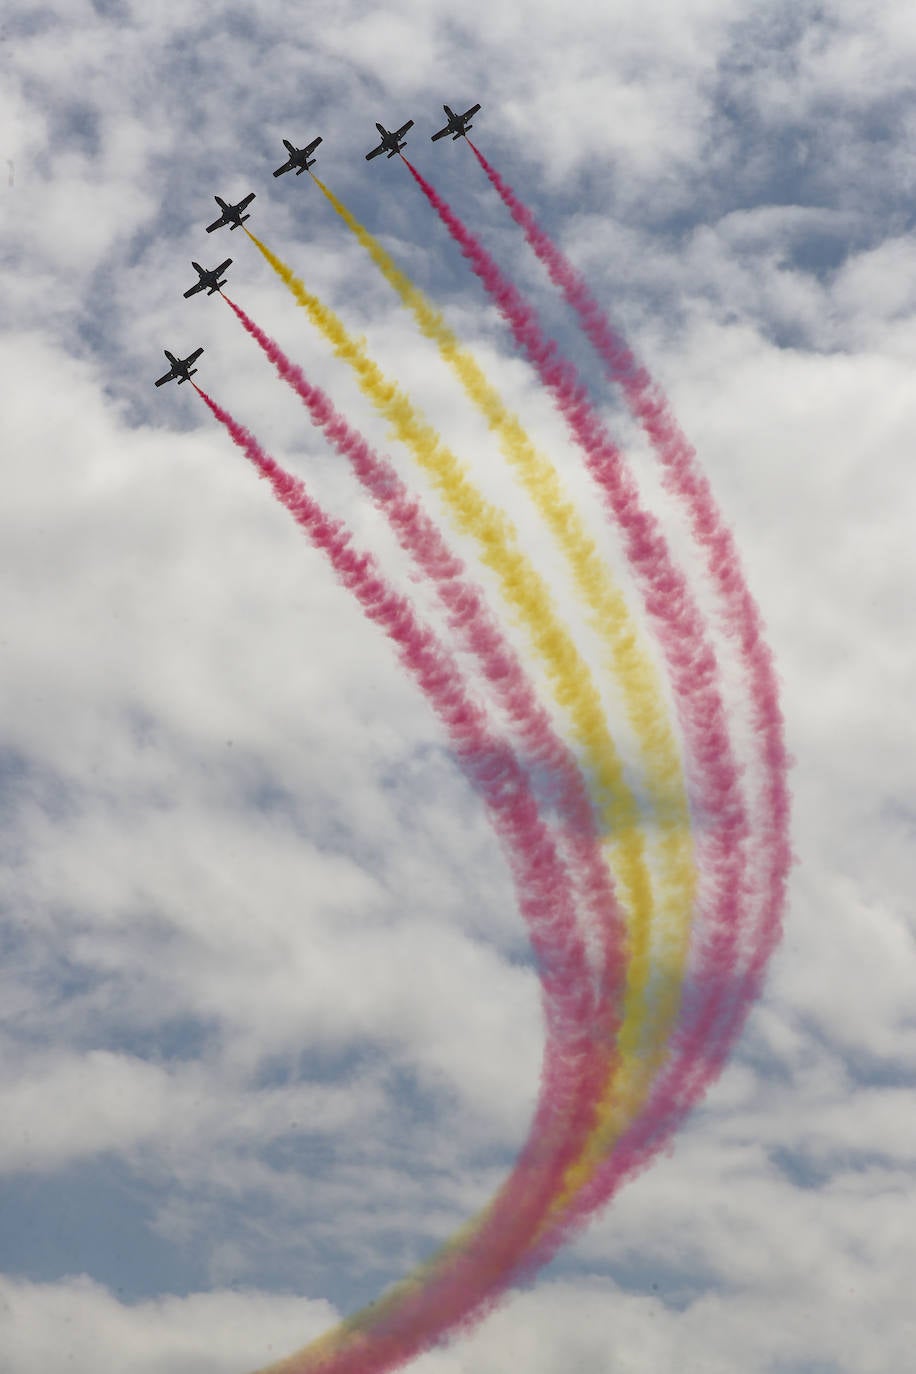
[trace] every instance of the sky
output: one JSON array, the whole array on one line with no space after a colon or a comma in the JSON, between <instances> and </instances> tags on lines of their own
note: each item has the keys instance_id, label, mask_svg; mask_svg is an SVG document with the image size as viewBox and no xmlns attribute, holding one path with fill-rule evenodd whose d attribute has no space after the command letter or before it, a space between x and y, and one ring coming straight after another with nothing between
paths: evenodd
<instances>
[{"instance_id":1,"label":"sky","mask_svg":"<svg viewBox=\"0 0 916 1374\"><path fill-rule=\"evenodd\" d=\"M744 0L532 0L523 7L436 3L252 5L8 0L0 28L5 79L0 88L0 469L0 813L0 1344L5 1372L242 1374L301 1345L399 1280L480 1207L510 1170L534 1110L545 1038L539 981L503 851L436 718L392 650L188 386L152 387L173 353L204 346L197 380L368 547L425 618L437 607L352 477L220 299L182 296L201 264L232 256L227 291L395 464L447 531L444 510L265 261L239 231L204 234L215 201L255 192L250 225L410 389L492 499L509 509L568 622L588 646L589 626L544 529L454 379L309 178L271 177L284 148L323 135L315 170L439 307L552 461L621 578L625 561L549 399L403 165L365 158L375 127L416 120L405 151L491 250L577 364L684 565L700 578L687 535L636 428L464 143L430 142L442 109L481 103L473 138L561 246L668 395L735 537L778 669L792 770L792 871L782 940L729 1065L671 1143L551 1264L475 1327L415 1360L416 1374L647 1374L674 1368L710 1374L876 1374L905 1367L914 1340L916 987L913 580L916 299L915 14L905 0L754 4ZM494 604L497 585L464 537L450 534ZM741 739L740 682L724 635L722 661ZM602 699L630 758L620 703L609 680Z\"/></svg>"}]
</instances>

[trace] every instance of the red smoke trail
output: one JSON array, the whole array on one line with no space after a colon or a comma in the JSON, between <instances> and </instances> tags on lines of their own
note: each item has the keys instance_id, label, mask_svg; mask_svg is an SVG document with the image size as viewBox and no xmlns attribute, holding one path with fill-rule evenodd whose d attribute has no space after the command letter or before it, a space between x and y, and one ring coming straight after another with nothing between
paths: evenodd
<instances>
[{"instance_id":1,"label":"red smoke trail","mask_svg":"<svg viewBox=\"0 0 916 1374\"><path fill-rule=\"evenodd\" d=\"M698 836L706 890L705 959L714 961L721 979L732 973L738 953L746 859L745 846L748 830L739 771L732 752L715 653L685 578L674 563L656 519L641 507L637 486L625 467L623 458L594 409L573 365L562 357L555 342L546 337L536 313L434 187L402 156L407 167L494 301L518 343L554 399L603 494L608 512L622 530L629 561L642 587L645 605L657 632L670 673L692 768L692 797L707 823Z\"/></svg>"},{"instance_id":2,"label":"red smoke trail","mask_svg":"<svg viewBox=\"0 0 916 1374\"><path fill-rule=\"evenodd\" d=\"M645 604L664 651L690 756L696 761L694 794L704 815L715 818L715 856L706 855L713 863L716 885L726 887L736 901L743 862L740 846L747 829L739 772L732 753L715 654L686 581L672 559L657 521L640 506L638 489L626 470L623 458L590 401L573 365L562 357L555 342L545 336L535 312L480 243L428 181L401 155L402 159L501 312L517 342L552 395L603 494L610 514L621 527L630 564L642 584ZM728 915L729 923L736 915L734 908Z\"/></svg>"},{"instance_id":3,"label":"red smoke trail","mask_svg":"<svg viewBox=\"0 0 916 1374\"><path fill-rule=\"evenodd\" d=\"M681 432L659 387L614 331L578 273L499 174L468 139L475 157L556 285L560 288L602 361L610 379L621 386L633 414L639 419L662 464L665 484L686 506L696 541L705 554L709 575L718 593L726 628L739 644L744 663L764 779L765 808L760 883L763 894L750 954L737 991L728 997L719 968L699 972L678 1039L681 1056L715 1029L718 1046L697 1062L697 1072L688 1080L691 1100L718 1073L754 999L759 993L766 964L779 938L790 862L788 764L775 670L758 611L744 579L735 543L717 508L707 480L697 464L695 453ZM661 1129L657 1112L654 1127L650 1115L636 1122L631 1153L634 1164L653 1129ZM611 1163L618 1171L626 1161L623 1153ZM596 1194L595 1206L604 1199Z\"/></svg>"},{"instance_id":4,"label":"red smoke trail","mask_svg":"<svg viewBox=\"0 0 916 1374\"><path fill-rule=\"evenodd\" d=\"M718 509L708 483L661 390L613 328L580 275L509 186L469 139L474 155L555 284L559 287L605 366L608 377L622 388L632 412L640 421L661 462L666 486L680 499L688 511L695 539L706 555L708 571L720 598L727 627L739 642L748 678L755 724L766 776L767 813L766 828L769 891L754 960L752 983L758 985L769 953L779 938L786 883L790 866L788 763L776 673L758 609L744 579L735 542Z\"/></svg>"},{"instance_id":5,"label":"red smoke trail","mask_svg":"<svg viewBox=\"0 0 916 1374\"><path fill-rule=\"evenodd\" d=\"M617 1029L616 1016L625 960L623 926L607 867L602 857L593 809L581 773L570 751L556 733L516 655L484 603L481 591L464 574L464 565L449 548L439 529L410 493L391 463L377 454L334 407L330 399L236 303L222 293L239 321L309 410L312 421L346 460L378 509L386 516L399 542L434 587L465 650L476 657L501 704L518 730L532 761L552 780L564 843L573 860L592 927L601 933L604 962L603 979L602 1031L610 1044Z\"/></svg>"},{"instance_id":6,"label":"red smoke trail","mask_svg":"<svg viewBox=\"0 0 916 1374\"><path fill-rule=\"evenodd\" d=\"M376 1374L402 1363L459 1323L465 1323L496 1301L537 1231L559 1183L591 1125L593 1092L604 1071L606 1047L593 1041L591 980L578 932L566 874L538 812L528 779L512 752L492 735L481 710L467 695L456 663L430 630L420 625L409 602L386 583L371 555L356 552L344 524L327 516L298 480L282 470L249 433L193 382L205 404L333 567L340 582L356 597L368 618L381 627L396 646L401 662L417 681L447 731L458 758L483 797L508 856L544 985L548 1035L540 1099L529 1136L515 1167L476 1232L459 1249L438 1256L420 1283L376 1304L364 1317L345 1325L337 1347L312 1357L307 1349L282 1364L287 1371L320 1369L326 1374Z\"/></svg>"}]
</instances>

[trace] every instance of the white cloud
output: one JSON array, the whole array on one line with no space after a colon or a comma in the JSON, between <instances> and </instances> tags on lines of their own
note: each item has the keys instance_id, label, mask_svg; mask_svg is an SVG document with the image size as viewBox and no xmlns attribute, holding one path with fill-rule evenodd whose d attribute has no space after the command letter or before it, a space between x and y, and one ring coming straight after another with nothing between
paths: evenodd
<instances>
[{"instance_id":1,"label":"white cloud","mask_svg":"<svg viewBox=\"0 0 916 1374\"><path fill-rule=\"evenodd\" d=\"M55 1363L64 1363L77 1374L97 1368L99 1363L127 1366L145 1374L211 1374L266 1361L323 1329L334 1314L325 1302L262 1294L225 1291L179 1297L171 1296L129 1307L120 1303L99 1286L81 1277L54 1286L2 1281L0 1288L0 1324L7 1359L24 1374L31 1374Z\"/></svg>"},{"instance_id":2,"label":"white cloud","mask_svg":"<svg viewBox=\"0 0 916 1374\"><path fill-rule=\"evenodd\" d=\"M916 26L903 0L815 9L713 3L440 8L317 8L304 43L291 38L288 7L87 6L60 2L41 14L17 4L0 34L10 79L0 102L13 183L0 185L4 222L0 543L0 801L4 814L0 895L8 920L0 1115L11 1122L0 1155L10 1185L26 1171L66 1186L82 1166L127 1171L146 1208L138 1236L172 1246L213 1282L304 1289L304 1299L244 1289L117 1301L95 1274L68 1277L24 1238L3 1250L3 1344L12 1374L60 1364L196 1374L246 1368L298 1345L346 1306L395 1278L487 1198L523 1137L537 1085L542 1016L506 866L436 724L388 650L185 387L152 391L162 349L206 346L199 377L351 523L426 614L433 609L375 514L218 302L181 301L190 256L232 255L231 290L376 439L385 431L239 233L202 236L214 195L257 191L252 221L415 390L497 500L510 500L576 631L583 620L479 421L311 186L270 177L281 137L324 132L319 170L433 293L564 468L582 506L593 504L563 435L453 251L395 164L364 166L374 120L417 119L409 149L527 287L587 368L586 353L462 146L427 144L441 103L484 103L475 134L573 254L664 381L735 531L776 652L795 764L795 869L785 939L735 1061L672 1155L626 1190L556 1271L464 1340L422 1358L417 1370L647 1371L682 1364L705 1370L904 1369L911 1346L913 973L912 601L912 117L905 107ZM636 468L688 560L687 541L636 440ZM721 641L741 739L740 680Z\"/></svg>"}]
</instances>

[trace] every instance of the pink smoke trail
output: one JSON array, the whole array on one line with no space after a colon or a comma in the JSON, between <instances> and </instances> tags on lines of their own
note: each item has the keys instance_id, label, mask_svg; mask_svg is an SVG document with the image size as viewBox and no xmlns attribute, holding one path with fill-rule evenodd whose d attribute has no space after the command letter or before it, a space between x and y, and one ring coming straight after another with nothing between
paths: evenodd
<instances>
[{"instance_id":1,"label":"pink smoke trail","mask_svg":"<svg viewBox=\"0 0 916 1374\"><path fill-rule=\"evenodd\" d=\"M729 735L715 652L684 576L675 565L657 520L641 506L638 490L619 451L593 407L573 365L562 357L555 342L547 338L533 309L439 193L402 154L402 159L498 308L516 340L552 396L603 495L608 512L621 529L628 558L642 588L644 603L656 630L674 686L677 708L692 766L693 798L706 823L699 835L704 883L703 957L714 962L722 979L731 976L738 954L745 885L748 826L739 773Z\"/></svg>"},{"instance_id":2,"label":"pink smoke trail","mask_svg":"<svg viewBox=\"0 0 916 1374\"><path fill-rule=\"evenodd\" d=\"M393 467L375 453L335 410L325 392L309 383L304 374L233 300L226 298L239 320L308 408L314 423L322 429L340 453L350 460L358 477L380 509L384 510L403 546L432 580L448 609L460 611L460 623L452 622L464 635L465 647L478 656L487 675L527 739L535 756L547 762L563 780L562 808L571 819L571 842L581 858L584 841L594 832L591 809L575 765L568 769L564 747L558 742L548 751L545 740L556 739L523 674L487 613L478 590L460 580L461 564L446 547L438 530L408 493ZM605 1001L599 1005L600 1039L609 1048L616 1025L617 989L622 964L617 922L613 942L607 944ZM582 1206L573 1206L563 1219L546 1233L536 1246L537 1264L542 1264L556 1251L569 1230L585 1218ZM715 734L715 714L712 710L713 726L701 743L700 727L692 731L691 740L701 770L730 748L726 734L724 746ZM606 871L600 860L594 884L597 911L603 914L606 933L609 895L603 897L599 886ZM719 800L707 786L702 803L713 817L722 808ZM688 666L697 656L690 645L683 656ZM519 1258L519 1268L531 1269L531 1256Z\"/></svg>"},{"instance_id":3,"label":"pink smoke trail","mask_svg":"<svg viewBox=\"0 0 916 1374\"><path fill-rule=\"evenodd\" d=\"M617 1029L617 1009L625 963L623 924L608 870L602 856L594 813L580 770L567 746L556 734L547 711L539 702L520 661L485 604L480 589L466 577L463 563L449 548L438 527L409 492L390 461L380 456L334 407L330 399L236 303L223 293L225 301L283 378L303 401L313 422L347 461L377 508L385 515L401 546L431 582L464 649L477 659L498 700L515 726L532 760L553 782L564 845L572 859L592 928L601 933L604 966L602 971L603 1003L595 1012L603 1018L602 1032L610 1044Z\"/></svg>"},{"instance_id":4,"label":"pink smoke trail","mask_svg":"<svg viewBox=\"0 0 916 1374\"><path fill-rule=\"evenodd\" d=\"M723 520L691 446L681 432L659 387L615 332L579 274L492 165L468 139L474 155L555 284L560 288L602 361L610 379L621 386L633 414L639 419L661 462L666 486L684 505L718 596L726 629L739 645L744 665L763 777L765 800L759 883L762 895L749 955L736 991L729 996L717 961L698 972L676 1042L681 1065L694 1055L694 1071L682 1080L679 1102L694 1101L718 1073L760 989L766 964L779 938L790 862L788 764L776 674L758 610L744 579L734 539ZM653 1109L643 1115L609 1164L607 1179L595 1181L592 1203L595 1207L610 1196L624 1176L638 1169L653 1135L663 1130L665 1080L678 1072L674 1062L656 1085ZM700 1045L715 1027L716 1045L699 1054ZM678 1107L678 1120L689 1106Z\"/></svg>"},{"instance_id":5,"label":"pink smoke trail","mask_svg":"<svg viewBox=\"0 0 916 1374\"><path fill-rule=\"evenodd\" d=\"M333 567L340 582L356 597L368 618L385 631L447 731L460 763L482 795L508 856L544 985L548 1037L540 1098L528 1139L515 1167L475 1233L462 1245L435 1258L420 1284L375 1305L363 1318L345 1325L341 1344L313 1359L306 1350L282 1363L288 1372L321 1369L324 1374L376 1374L400 1364L457 1325L469 1322L497 1300L539 1227L562 1178L591 1126L594 1092L604 1073L607 1047L593 1039L593 1001L588 966L579 936L566 874L539 813L528 779L511 750L492 735L482 711L468 696L454 660L429 629L421 626L409 602L386 583L370 553L357 553L345 526L325 513L296 478L285 472L232 416L192 382L205 404Z\"/></svg>"},{"instance_id":6,"label":"pink smoke trail","mask_svg":"<svg viewBox=\"0 0 916 1374\"><path fill-rule=\"evenodd\" d=\"M706 849L704 866L720 896L719 924L722 931L734 931L738 916L744 860L743 845L748 829L738 767L734 759L718 677L716 656L685 578L674 563L656 519L641 507L637 488L626 469L622 456L592 405L573 364L563 358L555 342L546 337L535 312L481 244L429 182L402 154L401 158L489 294L525 354L552 395L603 494L610 514L622 531L630 563L641 584L646 608L656 630L672 680L678 714L694 769L694 796L703 814L715 822L714 832L700 839Z\"/></svg>"}]
</instances>

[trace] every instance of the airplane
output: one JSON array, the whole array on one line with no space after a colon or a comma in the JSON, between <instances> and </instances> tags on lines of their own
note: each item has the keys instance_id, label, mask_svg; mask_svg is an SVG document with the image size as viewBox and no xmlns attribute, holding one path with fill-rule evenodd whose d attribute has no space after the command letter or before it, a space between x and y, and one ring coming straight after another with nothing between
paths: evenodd
<instances>
[{"instance_id":1,"label":"airplane","mask_svg":"<svg viewBox=\"0 0 916 1374\"><path fill-rule=\"evenodd\" d=\"M279 176L295 167L297 176L312 166L316 160L310 156L322 141L323 137L319 136L303 149L296 149L287 139L282 140L289 154L287 162L273 172L274 178Z\"/></svg>"},{"instance_id":2,"label":"airplane","mask_svg":"<svg viewBox=\"0 0 916 1374\"><path fill-rule=\"evenodd\" d=\"M452 140L456 142L459 137L466 137L471 127L470 119L481 109L479 102L462 114L455 114L448 105L442 105L448 119L447 126L431 136L431 141L436 141L450 134L454 135Z\"/></svg>"},{"instance_id":3,"label":"airplane","mask_svg":"<svg viewBox=\"0 0 916 1374\"><path fill-rule=\"evenodd\" d=\"M366 160L370 160L386 151L389 159L399 152L404 145L403 136L413 125L414 121L410 120L395 132L389 131L381 124L376 121L376 126L381 136L381 142L379 146L371 151L366 156Z\"/></svg>"},{"instance_id":4,"label":"airplane","mask_svg":"<svg viewBox=\"0 0 916 1374\"><path fill-rule=\"evenodd\" d=\"M207 288L209 296L213 294L226 284L225 279L219 280L220 276L233 261L230 257L214 269L203 269L199 263L192 261L192 265L198 273L200 279L191 288L182 294L187 298Z\"/></svg>"},{"instance_id":5,"label":"airplane","mask_svg":"<svg viewBox=\"0 0 916 1374\"><path fill-rule=\"evenodd\" d=\"M183 360L177 358L166 348L164 352L170 364L170 370L155 382L155 386L160 386L172 380L177 379L180 385L195 375L198 369L191 366L204 351L201 346Z\"/></svg>"},{"instance_id":6,"label":"airplane","mask_svg":"<svg viewBox=\"0 0 916 1374\"><path fill-rule=\"evenodd\" d=\"M236 205L228 205L219 195L213 196L221 209L221 216L205 229L209 233L229 223L231 232L251 216L247 214L242 216L241 212L255 197L255 193L250 193Z\"/></svg>"}]
</instances>

